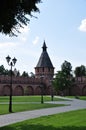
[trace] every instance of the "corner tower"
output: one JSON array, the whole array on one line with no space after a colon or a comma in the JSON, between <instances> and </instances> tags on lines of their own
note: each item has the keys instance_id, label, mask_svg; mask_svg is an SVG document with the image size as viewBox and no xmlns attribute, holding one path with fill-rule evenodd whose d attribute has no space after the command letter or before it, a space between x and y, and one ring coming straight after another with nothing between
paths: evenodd
<instances>
[{"instance_id":1,"label":"corner tower","mask_svg":"<svg viewBox=\"0 0 86 130\"><path fill-rule=\"evenodd\" d=\"M45 41L44 41L42 49L42 52L36 67L35 68L35 77L38 78L42 77L45 78L52 79L54 74L54 68L49 56L47 52L47 47Z\"/></svg>"}]
</instances>

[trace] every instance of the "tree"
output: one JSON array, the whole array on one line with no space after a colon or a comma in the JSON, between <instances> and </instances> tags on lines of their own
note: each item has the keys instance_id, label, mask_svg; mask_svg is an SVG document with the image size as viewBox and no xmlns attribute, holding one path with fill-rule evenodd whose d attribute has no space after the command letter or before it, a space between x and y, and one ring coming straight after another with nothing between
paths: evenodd
<instances>
[{"instance_id":1,"label":"tree","mask_svg":"<svg viewBox=\"0 0 86 130\"><path fill-rule=\"evenodd\" d=\"M20 72L18 70L17 74L18 78L20 76Z\"/></svg>"},{"instance_id":2,"label":"tree","mask_svg":"<svg viewBox=\"0 0 86 130\"><path fill-rule=\"evenodd\" d=\"M79 77L86 76L86 67L83 65L76 67L74 72L76 77Z\"/></svg>"},{"instance_id":3,"label":"tree","mask_svg":"<svg viewBox=\"0 0 86 130\"><path fill-rule=\"evenodd\" d=\"M31 78L35 78L35 74L32 72L30 72L30 76Z\"/></svg>"},{"instance_id":4,"label":"tree","mask_svg":"<svg viewBox=\"0 0 86 130\"><path fill-rule=\"evenodd\" d=\"M53 81L53 85L57 93L59 92L57 91L61 91L62 92L66 89L68 89L69 90L69 94L70 96L70 88L72 85L73 81L73 77L71 73L72 69L71 63L66 61L61 65L61 71L59 71L57 72L55 77Z\"/></svg>"},{"instance_id":5,"label":"tree","mask_svg":"<svg viewBox=\"0 0 86 130\"><path fill-rule=\"evenodd\" d=\"M3 75L6 75L10 76L10 72L11 74L10 70L6 69L5 70L5 74Z\"/></svg>"},{"instance_id":6,"label":"tree","mask_svg":"<svg viewBox=\"0 0 86 130\"><path fill-rule=\"evenodd\" d=\"M27 72L24 71L22 74L23 77L29 77Z\"/></svg>"},{"instance_id":7,"label":"tree","mask_svg":"<svg viewBox=\"0 0 86 130\"><path fill-rule=\"evenodd\" d=\"M66 89L70 89L70 87L72 84L72 77L70 78L66 76L68 75L64 74L66 73L62 71L58 71L54 80L53 79L53 84L56 91L58 94L59 91L62 92Z\"/></svg>"},{"instance_id":8,"label":"tree","mask_svg":"<svg viewBox=\"0 0 86 130\"><path fill-rule=\"evenodd\" d=\"M18 69L17 71L16 67L13 72L14 74L14 76L20 76L20 73Z\"/></svg>"},{"instance_id":9,"label":"tree","mask_svg":"<svg viewBox=\"0 0 86 130\"><path fill-rule=\"evenodd\" d=\"M3 65L1 65L0 68L0 75L4 75L5 73L5 69Z\"/></svg>"},{"instance_id":10,"label":"tree","mask_svg":"<svg viewBox=\"0 0 86 130\"><path fill-rule=\"evenodd\" d=\"M53 81L53 84L57 93L58 93L59 90L63 90L64 88L64 81L63 83L64 79L64 73L63 75L62 71L58 71L56 74L56 76Z\"/></svg>"},{"instance_id":11,"label":"tree","mask_svg":"<svg viewBox=\"0 0 86 130\"><path fill-rule=\"evenodd\" d=\"M66 73L67 76L70 76L71 75L72 67L70 62L66 61L63 61L65 62L61 65L61 70L65 73Z\"/></svg>"},{"instance_id":12,"label":"tree","mask_svg":"<svg viewBox=\"0 0 86 130\"><path fill-rule=\"evenodd\" d=\"M24 24L22 25L27 25L29 23L30 19L25 16L27 15L32 17L32 15L33 17L32 12L39 12L39 10L36 5L38 3L42 1L40 0L1 0L0 3L0 32L4 33L5 34L9 34L11 36L16 35L15 32L15 31L19 32L19 28L24 26L21 25Z\"/></svg>"},{"instance_id":13,"label":"tree","mask_svg":"<svg viewBox=\"0 0 86 130\"><path fill-rule=\"evenodd\" d=\"M3 64L2 66L1 64L0 69L0 75L8 75L8 77L11 73L11 70L5 69ZM12 75L14 75L14 72L12 70Z\"/></svg>"}]
</instances>

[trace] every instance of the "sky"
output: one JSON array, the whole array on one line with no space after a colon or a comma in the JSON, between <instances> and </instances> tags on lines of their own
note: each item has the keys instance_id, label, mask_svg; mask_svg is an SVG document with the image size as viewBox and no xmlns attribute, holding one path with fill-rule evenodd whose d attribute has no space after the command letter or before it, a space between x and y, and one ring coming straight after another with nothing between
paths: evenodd
<instances>
[{"instance_id":1,"label":"sky","mask_svg":"<svg viewBox=\"0 0 86 130\"><path fill-rule=\"evenodd\" d=\"M25 29L20 29L21 33L18 34L18 37L10 37L0 33L0 65L5 65L3 66L7 69L11 69L10 68L7 63L5 58L9 55L12 58L16 57L17 61L17 62L14 68L15 68L20 71L21 74L24 71L28 72L29 75L31 71L32 72L35 73L34 67L35 68L38 62L40 56L42 52L42 48L44 40L45 40L47 47L47 51L52 62L56 72L60 69L62 64L65 60L71 63L73 71L77 66L84 65L86 66L86 0L42 0L42 3L38 4L37 5L40 10L40 13L34 13L32 14L38 18L31 17L29 25L24 28Z\"/></svg>"}]
</instances>

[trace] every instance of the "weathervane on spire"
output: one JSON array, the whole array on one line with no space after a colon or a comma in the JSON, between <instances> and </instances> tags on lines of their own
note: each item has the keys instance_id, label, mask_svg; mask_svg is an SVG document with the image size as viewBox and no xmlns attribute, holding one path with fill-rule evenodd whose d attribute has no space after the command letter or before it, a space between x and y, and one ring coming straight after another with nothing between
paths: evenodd
<instances>
[{"instance_id":1,"label":"weathervane on spire","mask_svg":"<svg viewBox=\"0 0 86 130\"><path fill-rule=\"evenodd\" d=\"M45 41L44 39L44 41L42 49L43 47L43 51L46 51L47 47Z\"/></svg>"}]
</instances>

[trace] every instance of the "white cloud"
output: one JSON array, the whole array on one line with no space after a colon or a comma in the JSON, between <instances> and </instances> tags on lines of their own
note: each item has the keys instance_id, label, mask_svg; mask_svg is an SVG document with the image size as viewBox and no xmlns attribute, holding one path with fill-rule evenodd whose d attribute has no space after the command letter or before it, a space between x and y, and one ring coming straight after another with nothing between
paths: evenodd
<instances>
[{"instance_id":1,"label":"white cloud","mask_svg":"<svg viewBox=\"0 0 86 130\"><path fill-rule=\"evenodd\" d=\"M83 19L81 22L81 23L78 29L83 32L86 32L86 19Z\"/></svg>"},{"instance_id":2,"label":"white cloud","mask_svg":"<svg viewBox=\"0 0 86 130\"><path fill-rule=\"evenodd\" d=\"M27 37L21 37L21 41L26 42L27 41Z\"/></svg>"},{"instance_id":3,"label":"white cloud","mask_svg":"<svg viewBox=\"0 0 86 130\"><path fill-rule=\"evenodd\" d=\"M30 32L30 28L28 26L24 26L24 28L20 28L19 31L20 31L20 35L18 36L19 38L22 42L26 42L28 38Z\"/></svg>"},{"instance_id":4,"label":"white cloud","mask_svg":"<svg viewBox=\"0 0 86 130\"><path fill-rule=\"evenodd\" d=\"M40 37L36 36L33 42L34 45L38 44L39 38Z\"/></svg>"},{"instance_id":5,"label":"white cloud","mask_svg":"<svg viewBox=\"0 0 86 130\"><path fill-rule=\"evenodd\" d=\"M19 29L19 31L22 33L26 33L31 29L27 26L23 26L24 27Z\"/></svg>"},{"instance_id":6,"label":"white cloud","mask_svg":"<svg viewBox=\"0 0 86 130\"><path fill-rule=\"evenodd\" d=\"M5 48L14 47L15 45L15 43L11 42L7 42L3 43L0 43L0 49Z\"/></svg>"}]
</instances>

